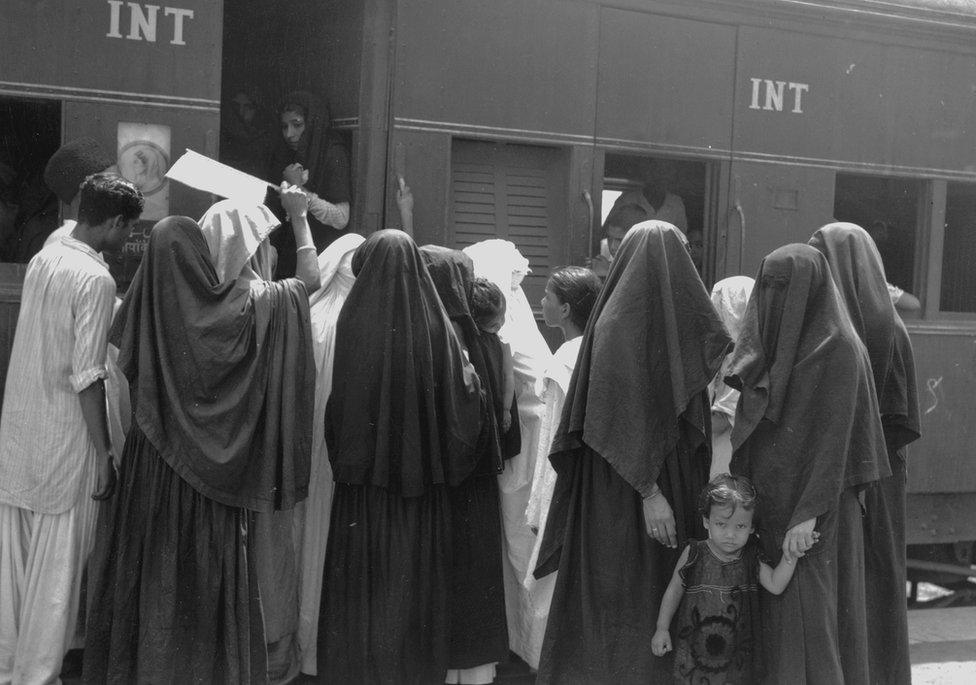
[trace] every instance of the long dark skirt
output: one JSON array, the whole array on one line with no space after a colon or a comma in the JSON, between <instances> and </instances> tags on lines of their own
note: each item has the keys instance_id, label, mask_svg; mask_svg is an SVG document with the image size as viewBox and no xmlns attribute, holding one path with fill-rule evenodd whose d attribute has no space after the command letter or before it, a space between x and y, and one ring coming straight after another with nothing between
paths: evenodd
<instances>
[{"instance_id":1,"label":"long dark skirt","mask_svg":"<svg viewBox=\"0 0 976 685\"><path fill-rule=\"evenodd\" d=\"M866 572L867 579L866 598L867 605L870 673L871 682L895 685L906 685L911 682L911 668L909 654L906 595L906 469L904 455L889 450L892 475L874 484L865 492L866 506L864 525Z\"/></svg>"},{"instance_id":2,"label":"long dark skirt","mask_svg":"<svg viewBox=\"0 0 976 685\"><path fill-rule=\"evenodd\" d=\"M505 605L501 539L502 535L497 479L494 475L470 477L458 487L449 489L453 551L451 578L449 669L465 669L489 663L507 660L509 646Z\"/></svg>"},{"instance_id":3,"label":"long dark skirt","mask_svg":"<svg viewBox=\"0 0 976 685\"><path fill-rule=\"evenodd\" d=\"M851 561L855 569L859 562L849 559L840 564L838 538L842 529L851 530L860 524L860 505L853 490L842 492L837 508L818 518L817 527L821 537L812 550L799 560L793 578L782 595L761 592L765 665L765 681L771 685L784 683L832 685L845 682L841 642L846 636L838 630L839 619L838 604L850 608L864 605L863 581L859 590L850 575ZM844 556L852 554L859 559L863 554L863 546L859 551L854 549L862 538L845 533L841 544L845 549ZM847 615L846 622L857 630L856 609ZM838 581L839 572L849 578L843 582Z\"/></svg>"},{"instance_id":4,"label":"long dark skirt","mask_svg":"<svg viewBox=\"0 0 976 685\"><path fill-rule=\"evenodd\" d=\"M446 485L434 486L425 496L407 499L374 486L337 483L334 495L319 622L318 676L327 683L443 683L448 667L450 637L448 600L451 584L451 556L450 503Z\"/></svg>"},{"instance_id":5,"label":"long dark skirt","mask_svg":"<svg viewBox=\"0 0 976 685\"><path fill-rule=\"evenodd\" d=\"M134 424L127 438L121 465L119 487L112 499L100 505L95 547L89 562L89 610L84 660L85 683L259 683L267 681L263 622L253 566L246 549L247 515L244 510L219 504L196 492L177 475Z\"/></svg>"},{"instance_id":6,"label":"long dark skirt","mask_svg":"<svg viewBox=\"0 0 976 685\"><path fill-rule=\"evenodd\" d=\"M585 448L575 452L570 472L561 471L558 477L569 481L558 485L546 534L548 543L551 525L564 525L558 563L558 574L541 655L538 684L603 683L611 684L671 682L671 659L655 657L650 648L661 600L679 553L665 548L646 535L640 495L600 456ZM683 510L683 503L672 500L672 507ZM554 524L552 516L563 518L563 522ZM539 575L549 570L541 565ZM568 489L568 500L561 500Z\"/></svg>"}]
</instances>

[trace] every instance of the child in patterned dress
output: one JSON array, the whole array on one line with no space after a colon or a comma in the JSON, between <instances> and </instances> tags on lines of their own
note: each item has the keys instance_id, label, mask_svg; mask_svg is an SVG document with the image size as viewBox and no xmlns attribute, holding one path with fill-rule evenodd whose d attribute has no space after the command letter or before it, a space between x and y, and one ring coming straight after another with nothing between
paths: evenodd
<instances>
[{"instance_id":1,"label":"child in patterned dress","mask_svg":"<svg viewBox=\"0 0 976 685\"><path fill-rule=\"evenodd\" d=\"M663 598L651 647L655 656L663 656L674 648L674 679L676 683L694 683L698 685L721 685L755 682L759 674L760 638L759 585L774 594L782 594L793 576L796 559L784 556L775 569L759 558L757 541L752 537L756 491L747 478L721 474L713 478L700 494L699 507L709 538L703 541L693 541L683 550ZM673 644L669 630L676 611L675 639Z\"/></svg>"}]
</instances>

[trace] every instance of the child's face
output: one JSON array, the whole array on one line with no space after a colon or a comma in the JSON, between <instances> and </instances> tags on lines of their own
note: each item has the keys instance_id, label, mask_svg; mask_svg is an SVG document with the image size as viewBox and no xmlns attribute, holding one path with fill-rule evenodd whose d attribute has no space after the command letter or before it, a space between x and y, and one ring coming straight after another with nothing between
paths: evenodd
<instances>
[{"instance_id":1,"label":"child's face","mask_svg":"<svg viewBox=\"0 0 976 685\"><path fill-rule=\"evenodd\" d=\"M735 554L744 547L753 531L753 511L747 510L741 506L736 507L734 512L731 506L721 507L713 505L707 518L703 518L703 523L708 532L709 539L713 542L718 549L727 554Z\"/></svg>"},{"instance_id":2,"label":"child's face","mask_svg":"<svg viewBox=\"0 0 976 685\"><path fill-rule=\"evenodd\" d=\"M499 313L496 317L488 321L479 323L479 326L484 332L496 335L504 323L505 319L504 313Z\"/></svg>"}]
</instances>

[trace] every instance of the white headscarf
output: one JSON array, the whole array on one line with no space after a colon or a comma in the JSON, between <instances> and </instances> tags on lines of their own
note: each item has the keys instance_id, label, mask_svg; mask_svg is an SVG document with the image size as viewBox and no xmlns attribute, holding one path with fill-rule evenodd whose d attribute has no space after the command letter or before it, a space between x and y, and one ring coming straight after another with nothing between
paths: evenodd
<instances>
[{"instance_id":1,"label":"white headscarf","mask_svg":"<svg viewBox=\"0 0 976 685\"><path fill-rule=\"evenodd\" d=\"M711 294L711 301L734 341L738 339L741 329L744 313L754 285L754 279L746 276L733 276L720 281L713 286ZM724 380L726 364L725 362L711 385L712 411L727 414L731 422L734 418L739 392L725 385ZM732 357L728 356L726 362Z\"/></svg>"},{"instance_id":2,"label":"white headscarf","mask_svg":"<svg viewBox=\"0 0 976 685\"><path fill-rule=\"evenodd\" d=\"M249 263L258 277L264 280L270 280L272 276L274 255L274 250L267 240L273 230L282 224L266 206L232 200L223 200L210 207L200 220L199 224L208 245L220 282L238 278Z\"/></svg>"}]
</instances>

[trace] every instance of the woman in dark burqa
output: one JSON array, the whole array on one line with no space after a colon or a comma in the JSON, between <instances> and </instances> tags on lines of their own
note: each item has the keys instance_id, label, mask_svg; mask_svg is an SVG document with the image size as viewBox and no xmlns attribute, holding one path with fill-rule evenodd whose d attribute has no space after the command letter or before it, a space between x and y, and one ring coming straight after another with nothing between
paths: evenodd
<instances>
[{"instance_id":1,"label":"woman in dark burqa","mask_svg":"<svg viewBox=\"0 0 976 685\"><path fill-rule=\"evenodd\" d=\"M293 279L273 283L253 278L252 260L260 239L243 250L228 250L222 268L242 276L222 281L207 241L196 222L186 217L168 217L153 228L144 258L112 327L110 339L119 349L119 364L130 383L134 418L120 463L120 489L100 510L94 550L89 564L90 590L83 680L94 683L167 682L247 683L268 681L264 623L249 535L252 513L290 509L307 494L314 378L307 291L316 285ZM300 245L311 241L305 225Z\"/></svg>"},{"instance_id":2,"label":"woman in dark burqa","mask_svg":"<svg viewBox=\"0 0 976 685\"><path fill-rule=\"evenodd\" d=\"M797 560L795 575L783 595L761 594L766 683L845 683L844 666L854 667L843 654L842 641L862 639L839 631L839 624L863 634L856 608L864 603L863 576L857 561L864 555L859 536L851 533L860 526L859 490L889 473L869 357L848 316L823 255L810 246L793 244L777 249L764 259L756 278L726 382L741 393L732 435L732 473L750 477L758 491L757 528L764 555L774 564L784 555ZM837 611L854 610L841 624Z\"/></svg>"},{"instance_id":3,"label":"woman in dark burqa","mask_svg":"<svg viewBox=\"0 0 976 685\"><path fill-rule=\"evenodd\" d=\"M349 221L351 190L349 157L343 142L331 128L329 105L309 92L297 91L288 94L283 98L276 114L281 134L274 137L266 179L276 183L285 182L302 188L308 199L308 219L314 243L318 253L342 234ZM292 234L286 230L278 230L272 236L272 243L278 250L277 278L291 277L295 272L295 249ZM265 202L283 223L286 217L276 192L269 192Z\"/></svg>"},{"instance_id":4,"label":"woman in dark burqa","mask_svg":"<svg viewBox=\"0 0 976 685\"><path fill-rule=\"evenodd\" d=\"M857 608L865 614L866 636L854 627L845 630L844 619L850 608L840 607L846 674L849 682L908 684L911 677L907 626L905 534L906 484L906 445L920 438L920 428L913 354L907 330L891 304L881 257L870 235L860 227L849 223L831 223L816 231L808 243L825 255L835 282L855 328L869 353L892 475L868 487L864 492L863 541L863 574L867 580L865 606ZM854 645L850 635L866 638L867 644ZM846 667L857 656L856 671Z\"/></svg>"},{"instance_id":5,"label":"woman in dark burqa","mask_svg":"<svg viewBox=\"0 0 976 685\"><path fill-rule=\"evenodd\" d=\"M480 335L468 305L474 270L472 259L462 252L439 246L427 245L420 248L421 255L458 338L479 377L485 397L485 409L476 457L475 471L457 487L449 489L451 505L453 550L449 669L447 682L481 683L494 681L495 663L508 659L508 638L505 605L501 541L502 533L496 475L502 470L504 460L517 454L518 447L505 453L498 438L498 418L493 395L500 390L490 382L499 375L489 370L479 342Z\"/></svg>"},{"instance_id":6,"label":"woman in dark burqa","mask_svg":"<svg viewBox=\"0 0 976 685\"><path fill-rule=\"evenodd\" d=\"M326 413L326 438L336 483L324 578L319 632L318 673L332 683L443 683L449 665L452 574L451 487L457 487L475 471L482 402L478 378L467 360L416 246L407 234L394 229L373 233L357 251L351 264L357 279L338 318L333 385Z\"/></svg>"},{"instance_id":7,"label":"woman in dark burqa","mask_svg":"<svg viewBox=\"0 0 976 685\"><path fill-rule=\"evenodd\" d=\"M731 342L694 267L680 232L668 223L651 221L636 225L625 236L587 325L550 458L558 476L535 575L537 579L559 569L541 657L538 683L645 683L671 680L670 661L653 656L649 648L660 603L677 557L677 547L704 533L696 509L697 494L708 479L710 442L707 388Z\"/></svg>"}]
</instances>

